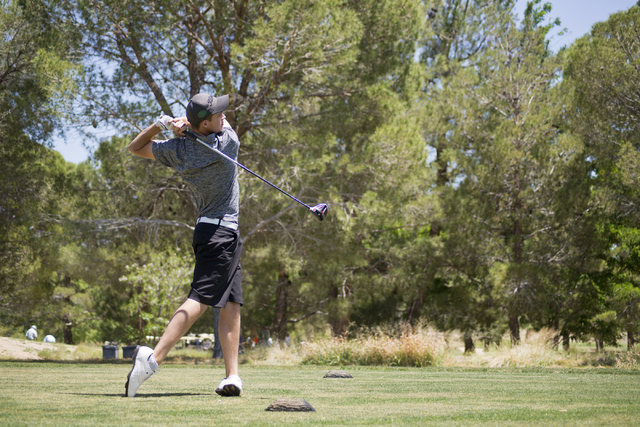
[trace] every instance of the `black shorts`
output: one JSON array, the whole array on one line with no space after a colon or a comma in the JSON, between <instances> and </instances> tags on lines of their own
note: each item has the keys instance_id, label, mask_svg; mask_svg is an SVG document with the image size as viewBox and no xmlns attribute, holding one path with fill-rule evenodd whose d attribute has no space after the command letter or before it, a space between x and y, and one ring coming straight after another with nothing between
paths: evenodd
<instances>
[{"instance_id":1,"label":"black shorts","mask_svg":"<svg viewBox=\"0 0 640 427\"><path fill-rule=\"evenodd\" d=\"M241 268L240 261L242 249L242 242L239 232L222 226L205 223L200 223L195 226L192 245L195 253L196 261L193 280L188 298L207 305L218 308L224 308L228 300L243 305L241 282Z\"/></svg>"}]
</instances>

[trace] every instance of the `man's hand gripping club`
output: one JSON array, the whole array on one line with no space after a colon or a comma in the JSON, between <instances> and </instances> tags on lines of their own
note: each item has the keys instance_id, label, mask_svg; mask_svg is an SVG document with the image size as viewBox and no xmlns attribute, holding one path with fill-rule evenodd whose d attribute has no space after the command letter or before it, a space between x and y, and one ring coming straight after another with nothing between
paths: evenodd
<instances>
[{"instance_id":1,"label":"man's hand gripping club","mask_svg":"<svg viewBox=\"0 0 640 427\"><path fill-rule=\"evenodd\" d=\"M177 134L183 136L185 131L190 125L186 117L174 118L167 115L163 115L156 120L155 123L144 130L129 144L129 151L138 156L150 159L154 159L152 148L153 144L152 142L154 137L164 130L172 130Z\"/></svg>"},{"instance_id":2,"label":"man's hand gripping club","mask_svg":"<svg viewBox=\"0 0 640 427\"><path fill-rule=\"evenodd\" d=\"M175 119L170 116L166 115L162 115L155 121L155 126L162 130L166 130L173 131L178 134L182 135L189 125L190 125L186 117L176 118Z\"/></svg>"}]
</instances>

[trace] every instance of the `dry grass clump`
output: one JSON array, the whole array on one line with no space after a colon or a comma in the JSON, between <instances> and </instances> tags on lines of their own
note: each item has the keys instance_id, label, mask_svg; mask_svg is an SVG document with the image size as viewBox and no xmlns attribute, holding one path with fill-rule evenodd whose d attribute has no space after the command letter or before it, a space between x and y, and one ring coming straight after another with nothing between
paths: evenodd
<instances>
[{"instance_id":1,"label":"dry grass clump","mask_svg":"<svg viewBox=\"0 0 640 427\"><path fill-rule=\"evenodd\" d=\"M638 352L630 351L625 354L618 355L616 359L616 368L625 369L640 369L640 353Z\"/></svg>"},{"instance_id":2,"label":"dry grass clump","mask_svg":"<svg viewBox=\"0 0 640 427\"><path fill-rule=\"evenodd\" d=\"M522 340L520 344L512 347L502 346L498 348L498 354L493 355L488 363L488 367L540 367L563 366L577 366L577 359L573 358L568 358L555 348L553 342L556 332L551 329L544 328L539 331L529 331Z\"/></svg>"},{"instance_id":3,"label":"dry grass clump","mask_svg":"<svg viewBox=\"0 0 640 427\"><path fill-rule=\"evenodd\" d=\"M563 352L554 345L554 339L558 333L554 330L545 328L538 331L530 330L521 335L520 345L511 346L508 336L503 338L501 345L493 346L489 349L477 349L474 353L457 356L448 353L444 362L444 366L467 367L574 367L590 364L583 357L586 353L578 355L575 351Z\"/></svg>"},{"instance_id":4,"label":"dry grass clump","mask_svg":"<svg viewBox=\"0 0 640 427\"><path fill-rule=\"evenodd\" d=\"M283 366L295 366L300 365L302 361L302 357L295 346L287 346L286 344L275 341L273 345L269 347L265 346L259 346L253 349L246 350L244 355L241 359L241 362L256 365Z\"/></svg>"},{"instance_id":5,"label":"dry grass clump","mask_svg":"<svg viewBox=\"0 0 640 427\"><path fill-rule=\"evenodd\" d=\"M353 339L338 337L330 338L311 343L305 343L302 347L302 364L341 365L359 365L404 366L416 367L435 366L440 364L444 356L446 345L444 340L440 335L422 327L412 327L408 325L402 325L400 333L391 334L382 330L361 332Z\"/></svg>"}]
</instances>

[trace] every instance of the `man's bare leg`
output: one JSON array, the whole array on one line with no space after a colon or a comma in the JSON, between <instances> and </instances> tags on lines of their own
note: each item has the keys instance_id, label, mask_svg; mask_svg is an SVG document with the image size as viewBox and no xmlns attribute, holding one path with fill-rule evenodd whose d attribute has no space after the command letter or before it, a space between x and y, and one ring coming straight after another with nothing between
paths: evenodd
<instances>
[{"instance_id":1,"label":"man's bare leg","mask_svg":"<svg viewBox=\"0 0 640 427\"><path fill-rule=\"evenodd\" d=\"M154 347L154 355L157 363L161 364L164 359L169 352L177 343L181 337L185 335L196 320L204 314L209 306L200 303L191 299L187 299L176 311L157 345Z\"/></svg>"},{"instance_id":2,"label":"man's bare leg","mask_svg":"<svg viewBox=\"0 0 640 427\"><path fill-rule=\"evenodd\" d=\"M233 302L227 302L226 306L220 310L219 325L219 331L220 343L222 348L226 371L226 377L233 375L238 375L238 354L240 327L240 313L241 305Z\"/></svg>"}]
</instances>

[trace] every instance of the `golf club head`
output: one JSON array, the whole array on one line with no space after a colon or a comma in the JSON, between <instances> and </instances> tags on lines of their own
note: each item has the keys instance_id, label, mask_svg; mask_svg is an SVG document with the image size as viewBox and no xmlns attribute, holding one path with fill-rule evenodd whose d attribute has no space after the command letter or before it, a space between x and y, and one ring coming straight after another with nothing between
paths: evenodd
<instances>
[{"instance_id":1,"label":"golf club head","mask_svg":"<svg viewBox=\"0 0 640 427\"><path fill-rule=\"evenodd\" d=\"M318 218L321 222L327 214L328 212L328 205L326 204L319 204L315 206L314 206L310 209Z\"/></svg>"}]
</instances>

